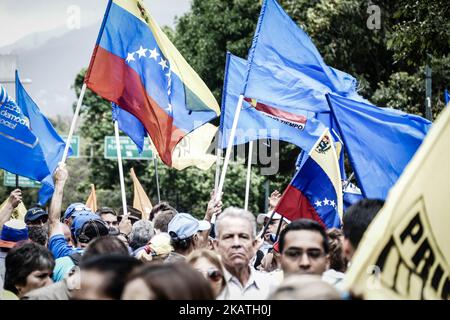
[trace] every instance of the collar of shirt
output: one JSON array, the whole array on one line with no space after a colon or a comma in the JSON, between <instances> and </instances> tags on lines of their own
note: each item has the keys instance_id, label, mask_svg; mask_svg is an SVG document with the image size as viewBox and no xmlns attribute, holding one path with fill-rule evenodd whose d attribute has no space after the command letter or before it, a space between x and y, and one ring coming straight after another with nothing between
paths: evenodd
<instances>
[{"instance_id":1,"label":"collar of shirt","mask_svg":"<svg viewBox=\"0 0 450 320\"><path fill-rule=\"evenodd\" d=\"M238 285L244 290L253 285L258 289L261 289L262 285L261 283L261 279L258 278L256 274L256 270L249 266L249 277L247 283L244 285L241 284L240 280L225 269L224 276L227 283L232 282L233 282Z\"/></svg>"}]
</instances>

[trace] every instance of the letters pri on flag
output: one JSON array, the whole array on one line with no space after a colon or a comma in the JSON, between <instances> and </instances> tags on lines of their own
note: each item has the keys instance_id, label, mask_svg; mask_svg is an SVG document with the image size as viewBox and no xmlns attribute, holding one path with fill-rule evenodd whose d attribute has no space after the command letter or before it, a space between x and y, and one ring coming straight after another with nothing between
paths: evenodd
<instances>
[{"instance_id":1,"label":"letters pri on flag","mask_svg":"<svg viewBox=\"0 0 450 320\"><path fill-rule=\"evenodd\" d=\"M185 135L218 116L220 112L219 107L212 94L200 78L184 59L144 8L141 0L115 0L109 2L97 42L85 80L87 86L105 99L115 103L139 119L149 134L163 162L171 166L173 149Z\"/></svg>"},{"instance_id":2,"label":"letters pri on flag","mask_svg":"<svg viewBox=\"0 0 450 320\"><path fill-rule=\"evenodd\" d=\"M450 299L450 236L448 227L450 223L450 203L448 199L448 185L450 178L450 168L448 161L450 154L450 109L446 108L436 121L420 147L390 192L384 206L367 229L352 259L352 263L346 274L344 285L345 289L351 289L353 293L366 299Z\"/></svg>"},{"instance_id":3,"label":"letters pri on flag","mask_svg":"<svg viewBox=\"0 0 450 320\"><path fill-rule=\"evenodd\" d=\"M342 216L342 187L339 167L332 137L327 128L314 146L307 159L284 192L277 206L274 211L292 221L302 218L312 219L318 222L326 228L340 227Z\"/></svg>"}]
</instances>

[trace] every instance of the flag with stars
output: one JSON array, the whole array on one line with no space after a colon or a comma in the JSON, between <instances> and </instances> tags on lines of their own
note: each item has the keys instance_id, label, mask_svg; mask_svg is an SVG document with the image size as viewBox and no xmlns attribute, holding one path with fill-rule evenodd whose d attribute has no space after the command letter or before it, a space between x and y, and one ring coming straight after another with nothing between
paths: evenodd
<instances>
[{"instance_id":1,"label":"flag with stars","mask_svg":"<svg viewBox=\"0 0 450 320\"><path fill-rule=\"evenodd\" d=\"M339 229L341 225L343 204L342 193L342 185L338 161L332 137L328 129L325 130L314 146L307 159L284 192L277 206L274 210L286 218L292 221L302 218L312 219L318 222L327 229L335 227Z\"/></svg>"},{"instance_id":2,"label":"flag with stars","mask_svg":"<svg viewBox=\"0 0 450 320\"><path fill-rule=\"evenodd\" d=\"M102 97L121 106L125 110L139 119L151 137L159 156L165 164L172 167L172 153L177 144L189 133L200 127L220 114L220 107L209 89L176 49L145 8L141 0L110 0L105 15L85 79L86 85Z\"/></svg>"}]
</instances>

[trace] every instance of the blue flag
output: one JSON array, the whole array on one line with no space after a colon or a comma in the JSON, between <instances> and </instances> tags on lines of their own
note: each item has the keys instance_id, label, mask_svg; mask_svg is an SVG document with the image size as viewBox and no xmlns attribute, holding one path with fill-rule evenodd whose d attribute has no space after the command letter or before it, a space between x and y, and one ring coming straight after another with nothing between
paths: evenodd
<instances>
[{"instance_id":1,"label":"blue flag","mask_svg":"<svg viewBox=\"0 0 450 320\"><path fill-rule=\"evenodd\" d=\"M263 3L252 46L249 52L248 63L248 71L245 83L244 96L256 99L260 102L289 111L300 109L316 112L329 112L329 108L324 94L331 92L344 96L363 101L356 91L356 80L350 75L330 67L325 64L320 54L307 34L297 26L275 0L265 0Z\"/></svg>"},{"instance_id":2,"label":"blue flag","mask_svg":"<svg viewBox=\"0 0 450 320\"><path fill-rule=\"evenodd\" d=\"M445 89L444 94L445 107L446 106L448 106L450 101L450 94L449 94L447 89Z\"/></svg>"},{"instance_id":3,"label":"blue flag","mask_svg":"<svg viewBox=\"0 0 450 320\"><path fill-rule=\"evenodd\" d=\"M61 159L65 146L65 142L57 133L46 117L42 114L37 106L24 89L20 82L17 72L16 73L16 86L17 104L8 95L2 86L0 97L0 167L12 173L27 177L31 179L39 181L43 184L39 193L39 204L44 205L53 194L54 187L52 174Z\"/></svg>"},{"instance_id":4,"label":"blue flag","mask_svg":"<svg viewBox=\"0 0 450 320\"><path fill-rule=\"evenodd\" d=\"M120 130L127 134L136 145L140 153L142 153L144 145L144 140L147 135L146 131L142 123L133 115L125 110L120 108L117 104L111 102L112 108L112 115L113 121L118 121L118 125Z\"/></svg>"},{"instance_id":5,"label":"blue flag","mask_svg":"<svg viewBox=\"0 0 450 320\"><path fill-rule=\"evenodd\" d=\"M242 144L253 140L266 138L286 141L294 144L309 152L312 147L321 135L325 127L318 121L314 117L314 113L299 109L292 110L295 112L288 112L280 108L274 108L254 100L247 99L243 102L243 106L239 117L234 144ZM224 148L227 146L238 100L243 88L246 68L246 61L233 55L228 52L225 72L224 85L222 104L222 113L220 126L222 134L221 147Z\"/></svg>"},{"instance_id":6,"label":"blue flag","mask_svg":"<svg viewBox=\"0 0 450 320\"><path fill-rule=\"evenodd\" d=\"M349 182L346 186L343 191L343 200L344 212L346 212L349 207L364 198L359 188L353 184Z\"/></svg>"},{"instance_id":7,"label":"blue flag","mask_svg":"<svg viewBox=\"0 0 450 320\"><path fill-rule=\"evenodd\" d=\"M389 190L395 183L421 144L431 126L431 122L421 117L392 109L380 108L376 106L355 101L332 94L327 94L327 98L330 104L330 108L339 128L359 185L365 198L372 198L385 199Z\"/></svg>"}]
</instances>

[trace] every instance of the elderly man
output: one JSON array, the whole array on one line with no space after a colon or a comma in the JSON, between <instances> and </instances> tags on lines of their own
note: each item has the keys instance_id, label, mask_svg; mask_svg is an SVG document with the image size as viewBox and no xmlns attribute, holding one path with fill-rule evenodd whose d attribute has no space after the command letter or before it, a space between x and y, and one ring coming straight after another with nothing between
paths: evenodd
<instances>
[{"instance_id":1,"label":"elderly man","mask_svg":"<svg viewBox=\"0 0 450 320\"><path fill-rule=\"evenodd\" d=\"M242 209L230 207L223 212L216 221L215 228L216 239L215 242L215 249L220 255L225 268L226 288L217 299L235 299L239 300L246 299L266 299L278 284L274 277L266 273L263 273L252 268L249 264L260 244L256 237L256 224L255 217L249 212Z\"/></svg>"}]
</instances>

